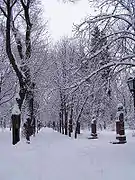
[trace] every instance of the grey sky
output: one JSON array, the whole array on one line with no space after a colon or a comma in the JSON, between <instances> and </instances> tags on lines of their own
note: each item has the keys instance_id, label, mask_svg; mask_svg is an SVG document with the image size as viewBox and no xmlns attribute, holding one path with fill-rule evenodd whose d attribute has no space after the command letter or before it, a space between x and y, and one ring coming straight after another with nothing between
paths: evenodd
<instances>
[{"instance_id":1,"label":"grey sky","mask_svg":"<svg viewBox=\"0 0 135 180\"><path fill-rule=\"evenodd\" d=\"M75 3L63 3L57 0L42 0L44 7L44 16L48 18L46 19L49 19L49 30L52 35L52 37L54 40L58 40L61 36L68 35L70 36L72 33L72 27L73 23L78 23L86 16L91 13L92 13L92 11L89 6L88 1L89 0L81 0L74 4Z\"/></svg>"}]
</instances>

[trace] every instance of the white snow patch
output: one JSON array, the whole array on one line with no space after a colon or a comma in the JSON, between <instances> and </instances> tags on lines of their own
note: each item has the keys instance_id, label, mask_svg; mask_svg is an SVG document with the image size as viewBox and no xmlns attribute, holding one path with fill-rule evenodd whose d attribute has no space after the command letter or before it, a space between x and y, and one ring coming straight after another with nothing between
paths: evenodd
<instances>
[{"instance_id":1,"label":"white snow patch","mask_svg":"<svg viewBox=\"0 0 135 180\"><path fill-rule=\"evenodd\" d=\"M117 108L122 108L123 106L122 102L121 104L120 102L117 106Z\"/></svg>"},{"instance_id":2,"label":"white snow patch","mask_svg":"<svg viewBox=\"0 0 135 180\"><path fill-rule=\"evenodd\" d=\"M16 93L15 98L16 99L21 99L19 93Z\"/></svg>"},{"instance_id":3,"label":"white snow patch","mask_svg":"<svg viewBox=\"0 0 135 180\"><path fill-rule=\"evenodd\" d=\"M88 131L81 131L78 139L70 138L69 137L56 132L51 129L47 128L43 128L36 136L32 138L31 144L26 144L25 140L22 139L21 142L14 146L11 143L11 131L0 132L0 179L3 180L69 180L119 180L135 180L135 158L134 154L135 148L135 140L132 136L132 131L126 131L127 137L127 144L119 145L115 145L108 143L116 138L115 132L109 131L103 131L98 134L99 139L95 140L88 140L87 137L89 133Z\"/></svg>"},{"instance_id":4,"label":"white snow patch","mask_svg":"<svg viewBox=\"0 0 135 180\"><path fill-rule=\"evenodd\" d=\"M19 108L17 104L14 104L12 111L12 115L20 115L21 113Z\"/></svg>"}]
</instances>

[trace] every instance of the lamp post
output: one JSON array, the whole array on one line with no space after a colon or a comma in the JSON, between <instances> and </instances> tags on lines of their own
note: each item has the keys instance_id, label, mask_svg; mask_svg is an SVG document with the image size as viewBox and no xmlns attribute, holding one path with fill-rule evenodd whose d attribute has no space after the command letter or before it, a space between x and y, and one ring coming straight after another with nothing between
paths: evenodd
<instances>
[{"instance_id":1,"label":"lamp post","mask_svg":"<svg viewBox=\"0 0 135 180\"><path fill-rule=\"evenodd\" d=\"M134 122L135 120L135 78L130 77L129 79L128 77L127 83L130 91L133 96L134 106Z\"/></svg>"}]
</instances>

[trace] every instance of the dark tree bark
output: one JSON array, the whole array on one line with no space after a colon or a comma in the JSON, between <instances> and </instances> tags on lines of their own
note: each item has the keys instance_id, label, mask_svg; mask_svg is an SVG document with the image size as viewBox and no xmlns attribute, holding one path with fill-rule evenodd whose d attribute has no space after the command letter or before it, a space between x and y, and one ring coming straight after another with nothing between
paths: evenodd
<instances>
[{"instance_id":1,"label":"dark tree bark","mask_svg":"<svg viewBox=\"0 0 135 180\"><path fill-rule=\"evenodd\" d=\"M25 19L26 23L26 59L29 59L31 56L31 34L32 24L30 20L30 16L29 12L30 4L31 0L27 0L27 3L25 4L24 0L20 0L24 10Z\"/></svg>"},{"instance_id":2,"label":"dark tree bark","mask_svg":"<svg viewBox=\"0 0 135 180\"><path fill-rule=\"evenodd\" d=\"M77 133L80 134L80 123L81 122L77 121Z\"/></svg>"},{"instance_id":3,"label":"dark tree bark","mask_svg":"<svg viewBox=\"0 0 135 180\"><path fill-rule=\"evenodd\" d=\"M71 107L70 122L71 128L71 134L73 131L73 107Z\"/></svg>"},{"instance_id":4,"label":"dark tree bark","mask_svg":"<svg viewBox=\"0 0 135 180\"><path fill-rule=\"evenodd\" d=\"M7 5L6 25L6 52L9 59L10 63L12 66L14 70L19 81L20 89L19 91L20 99L17 100L17 104L18 104L20 110L21 110L22 104L24 100L26 92L25 79L22 74L22 73L19 69L16 63L16 60L12 52L11 47L11 15L13 4L11 6L11 1L9 0L7 0L6 7Z\"/></svg>"},{"instance_id":5,"label":"dark tree bark","mask_svg":"<svg viewBox=\"0 0 135 180\"><path fill-rule=\"evenodd\" d=\"M60 93L61 105L61 111L60 109L61 113L61 124L62 130L62 134L64 134L64 104L62 91L60 89Z\"/></svg>"},{"instance_id":6,"label":"dark tree bark","mask_svg":"<svg viewBox=\"0 0 135 180\"><path fill-rule=\"evenodd\" d=\"M12 52L11 45L11 16L13 4L11 6L11 4L10 0L7 0L7 4L6 5L7 9L6 22L6 52L9 59L10 63L12 66L14 70L19 81L20 88L19 93L19 99L16 99L16 103L17 103L20 110L21 112L22 105L25 98L26 90L25 78L23 77L22 73L19 69L16 63L16 60ZM20 141L20 133L19 135L20 130L20 126L19 125L17 129L16 127L18 122L20 123L21 118L21 114L19 115L14 115L14 118L12 115L12 132L13 142L12 140L13 145L14 145Z\"/></svg>"},{"instance_id":7,"label":"dark tree bark","mask_svg":"<svg viewBox=\"0 0 135 180\"><path fill-rule=\"evenodd\" d=\"M64 127L63 114L63 109L62 112L62 117L61 121L62 129L62 134L64 134Z\"/></svg>"},{"instance_id":8,"label":"dark tree bark","mask_svg":"<svg viewBox=\"0 0 135 180\"><path fill-rule=\"evenodd\" d=\"M77 133L78 135L77 130L77 125L76 123L75 134L75 139L77 139Z\"/></svg>"},{"instance_id":9,"label":"dark tree bark","mask_svg":"<svg viewBox=\"0 0 135 180\"><path fill-rule=\"evenodd\" d=\"M30 70L28 66L26 64L28 60L29 62L29 60L31 56L31 34L32 24L30 20L30 14L29 12L30 8L30 4L31 0L27 0L26 4L24 0L20 0L24 11L25 20L26 24L26 28L25 43L26 47L25 58L25 62L24 62L25 64L22 69L23 69L24 72L26 77L26 83L28 87L26 93L26 99L28 106L29 115L30 119L30 125L32 130L30 134L31 134L31 135L35 133L35 126L34 109L34 90L35 84L36 83L32 82L31 77Z\"/></svg>"},{"instance_id":10,"label":"dark tree bark","mask_svg":"<svg viewBox=\"0 0 135 180\"><path fill-rule=\"evenodd\" d=\"M0 5L0 9L6 18L6 52L11 65L15 72L18 79L20 88L19 91L19 96L20 96L16 101L21 112L21 110L23 102L25 99L28 100L28 105L30 113L31 123L33 122L34 124L33 111L33 104L34 100L33 91L33 82L31 81L30 70L26 63L31 56L31 31L32 25L30 21L30 12L29 14L30 4L31 0L27 0L27 2L23 0L20 0L22 6L24 11L24 17L26 24L26 31L25 42L26 48L25 57L23 54L23 50L21 40L17 35L18 35L18 29L16 28L15 27L14 21L12 15L12 11L14 6L17 2L17 0L12 0L14 1L9 0L5 1L6 8L6 12ZM20 57L22 61L22 65L21 71L19 68L17 64L17 61L15 57L12 52L11 41L11 30L12 30L14 35L17 46L17 49ZM25 76L24 78L22 71L24 72ZM31 90L32 88L32 92Z\"/></svg>"},{"instance_id":11,"label":"dark tree bark","mask_svg":"<svg viewBox=\"0 0 135 180\"><path fill-rule=\"evenodd\" d=\"M59 131L61 134L61 116L62 116L60 111L59 116Z\"/></svg>"},{"instance_id":12,"label":"dark tree bark","mask_svg":"<svg viewBox=\"0 0 135 180\"><path fill-rule=\"evenodd\" d=\"M68 111L65 110L65 135L69 134L68 133Z\"/></svg>"},{"instance_id":13,"label":"dark tree bark","mask_svg":"<svg viewBox=\"0 0 135 180\"><path fill-rule=\"evenodd\" d=\"M71 134L73 131L72 125L73 127L72 123L73 123L70 115L69 126L69 137L71 137Z\"/></svg>"}]
</instances>

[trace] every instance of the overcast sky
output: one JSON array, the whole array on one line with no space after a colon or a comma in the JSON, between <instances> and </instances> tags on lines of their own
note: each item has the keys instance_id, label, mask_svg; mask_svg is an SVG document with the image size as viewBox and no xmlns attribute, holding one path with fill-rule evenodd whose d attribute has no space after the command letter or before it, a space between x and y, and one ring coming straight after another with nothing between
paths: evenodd
<instances>
[{"instance_id":1,"label":"overcast sky","mask_svg":"<svg viewBox=\"0 0 135 180\"><path fill-rule=\"evenodd\" d=\"M89 0L81 0L74 4L75 3L62 3L62 0L42 0L44 7L44 12L45 18L46 16L49 21L49 30L52 35L52 37L54 40L58 40L61 36L68 35L70 36L72 32L72 27L73 23L78 23L86 16L91 13L92 13L92 11L89 6L88 1Z\"/></svg>"}]
</instances>

